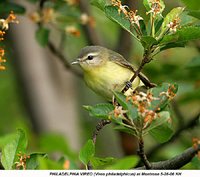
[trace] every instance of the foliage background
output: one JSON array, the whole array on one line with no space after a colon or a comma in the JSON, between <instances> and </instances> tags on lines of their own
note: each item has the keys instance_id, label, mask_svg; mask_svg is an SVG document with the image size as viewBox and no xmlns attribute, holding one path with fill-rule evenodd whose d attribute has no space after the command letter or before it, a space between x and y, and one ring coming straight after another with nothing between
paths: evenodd
<instances>
[{"instance_id":1,"label":"foliage background","mask_svg":"<svg viewBox=\"0 0 200 177\"><path fill-rule=\"evenodd\" d=\"M38 6L37 0L21 0L19 1L4 1L19 4L25 8L26 12L18 16L20 23L17 25L12 25L6 37L6 41L1 44L6 47L7 61L6 65L7 69L0 73L0 135L3 136L16 131L17 128L23 128L28 135L30 151L46 152L51 154L53 158L58 159L61 153L69 154L78 152L83 143L90 138L97 120L90 118L87 113L81 106L104 101L87 88L81 79L75 76L70 70L66 71L61 62L46 48L41 47L35 40L35 36L38 26L30 20L29 16L31 12L35 11ZM173 124L176 129L190 121L199 114L200 94L200 45L199 41L193 41L185 48L170 49L158 55L155 60L146 66L143 71L153 82L159 84L163 82L176 82L179 86L179 90L174 102L171 106L173 110ZM142 47L132 37L121 46L120 37L125 36L120 26L107 19L100 10L93 6L89 5L89 9L95 21L95 26L94 30L100 38L101 44L111 49L120 51L129 61L138 64L142 55ZM49 40L59 48L63 55L67 57L70 63L77 56L81 48L91 43L88 36L85 32L85 26L64 19L67 25L74 25L80 31L81 35L77 37L54 28L54 26L47 25L51 30ZM168 159L181 152L192 144L192 138L199 136L199 119L194 125L182 132L176 140L159 149L152 155L152 159ZM119 134L109 127L102 131L98 139L96 153L102 156L107 156L122 157L124 153ZM167 0L164 14L170 11L173 7L183 5L180 1ZM145 142L147 152L158 143L147 136ZM196 157L193 161L184 167L188 169L198 169L200 165ZM142 15L145 16L145 10L141 1L136 1L134 4ZM80 7L75 7L76 10L71 10L70 13L75 16L82 13ZM3 11L5 6L0 4L0 12L3 18L7 14ZM60 13L68 12L72 7L68 5ZM20 8L16 8L20 13L24 11ZM127 52L129 46L131 45L130 52Z\"/></svg>"}]
</instances>

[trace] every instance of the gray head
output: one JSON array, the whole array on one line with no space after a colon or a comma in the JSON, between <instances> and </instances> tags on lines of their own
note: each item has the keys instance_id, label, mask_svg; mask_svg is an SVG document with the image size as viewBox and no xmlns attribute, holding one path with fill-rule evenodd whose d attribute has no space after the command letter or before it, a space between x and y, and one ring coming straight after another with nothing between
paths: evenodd
<instances>
[{"instance_id":1,"label":"gray head","mask_svg":"<svg viewBox=\"0 0 200 177\"><path fill-rule=\"evenodd\" d=\"M94 68L100 66L104 64L108 57L108 52L109 50L103 47L99 46L86 46L81 50L77 60L71 64L80 64L83 70L91 70L89 69Z\"/></svg>"}]
</instances>

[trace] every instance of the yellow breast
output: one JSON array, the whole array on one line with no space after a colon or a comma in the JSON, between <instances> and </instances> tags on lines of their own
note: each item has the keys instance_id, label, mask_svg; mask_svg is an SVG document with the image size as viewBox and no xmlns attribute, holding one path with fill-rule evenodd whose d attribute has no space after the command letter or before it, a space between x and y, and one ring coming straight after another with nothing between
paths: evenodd
<instances>
[{"instance_id":1,"label":"yellow breast","mask_svg":"<svg viewBox=\"0 0 200 177\"><path fill-rule=\"evenodd\" d=\"M130 80L134 73L130 70L119 65L113 62L107 61L104 65L99 67L95 67L90 70L84 71L84 79L86 83L92 90L101 95L107 99L110 100L112 99L113 91L117 91L120 92L125 87L125 83ZM140 79L137 77L132 84L132 88L135 89L140 83Z\"/></svg>"}]
</instances>

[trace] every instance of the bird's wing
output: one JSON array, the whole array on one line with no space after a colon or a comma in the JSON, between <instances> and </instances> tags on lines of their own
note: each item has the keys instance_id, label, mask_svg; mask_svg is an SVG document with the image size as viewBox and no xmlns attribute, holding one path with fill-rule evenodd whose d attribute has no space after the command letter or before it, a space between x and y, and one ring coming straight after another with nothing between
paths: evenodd
<instances>
[{"instance_id":1,"label":"bird's wing","mask_svg":"<svg viewBox=\"0 0 200 177\"><path fill-rule=\"evenodd\" d=\"M110 50L109 52L112 52L108 55L110 56L109 59L110 60L121 66L129 69L134 72L136 71L136 67L135 69L134 66L127 61L123 56L115 52ZM140 73L139 73L138 77L139 77L142 82L143 82L145 86L150 88L155 87L155 84L151 83L149 80L144 74Z\"/></svg>"}]
</instances>

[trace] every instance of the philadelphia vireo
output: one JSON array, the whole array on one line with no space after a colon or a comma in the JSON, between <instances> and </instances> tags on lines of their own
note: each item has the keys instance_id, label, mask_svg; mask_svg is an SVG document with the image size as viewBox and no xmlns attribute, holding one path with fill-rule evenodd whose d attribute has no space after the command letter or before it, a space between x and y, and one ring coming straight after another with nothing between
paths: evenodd
<instances>
[{"instance_id":1,"label":"philadelphia vireo","mask_svg":"<svg viewBox=\"0 0 200 177\"><path fill-rule=\"evenodd\" d=\"M101 95L108 100L112 100L113 95L113 91L121 92L128 84L129 87L124 94L127 96L131 94L137 87L144 85L144 82L150 83L144 75L140 74L136 77L132 83L129 82L132 77L133 77L135 70L133 66L119 54L113 51L103 47L99 46L87 46L82 49L76 61L72 62L72 64L79 64L84 72L84 80L88 86L96 93ZM151 87L151 85L148 86Z\"/></svg>"}]
</instances>

